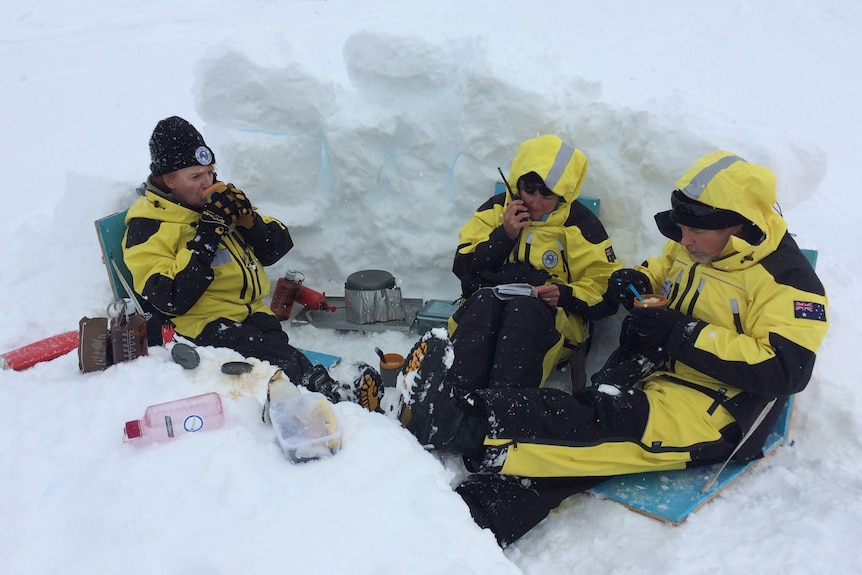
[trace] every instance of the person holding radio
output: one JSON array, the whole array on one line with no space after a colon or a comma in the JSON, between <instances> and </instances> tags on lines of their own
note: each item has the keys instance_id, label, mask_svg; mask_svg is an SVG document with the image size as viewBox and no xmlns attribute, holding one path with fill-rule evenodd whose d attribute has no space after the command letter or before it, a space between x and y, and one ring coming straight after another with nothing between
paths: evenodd
<instances>
[{"instance_id":1,"label":"person holding radio","mask_svg":"<svg viewBox=\"0 0 862 575\"><path fill-rule=\"evenodd\" d=\"M461 231L452 269L461 282L462 302L448 323L456 360L448 376L453 385L466 390L485 388L525 388L542 386L552 371L577 352L585 353L589 343L591 322L613 314L618 307L606 298L609 276L619 268L610 239L599 219L578 200L586 176L588 160L583 153L554 135L545 135L522 142L513 158L506 193L493 196L480 206ZM534 285L533 297L515 296L501 300L491 287L515 283ZM585 374L580 373L576 379L585 380Z\"/></svg>"},{"instance_id":2,"label":"person holding radio","mask_svg":"<svg viewBox=\"0 0 862 575\"><path fill-rule=\"evenodd\" d=\"M293 383L324 394L332 401L352 400L371 410L378 409L382 383L379 375L369 364L357 363L358 378L353 382L342 384L332 378L323 365L312 365L307 357L291 345L278 319L263 300L269 295L270 284L264 269L284 256L294 245L288 229L277 219L260 214L243 191L232 184L220 181L216 175L215 156L195 127L183 118L172 116L157 123L149 142L151 161L149 178L138 190L139 197L128 210L123 248L124 260L133 278L133 288L140 298L173 324L177 333L200 346L225 347L278 366Z\"/></svg>"}]
</instances>

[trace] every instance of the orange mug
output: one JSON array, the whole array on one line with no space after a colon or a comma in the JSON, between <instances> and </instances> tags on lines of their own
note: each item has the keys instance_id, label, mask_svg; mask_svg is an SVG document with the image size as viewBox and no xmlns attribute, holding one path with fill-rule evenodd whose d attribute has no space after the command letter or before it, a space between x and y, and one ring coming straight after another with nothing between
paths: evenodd
<instances>
[{"instance_id":1,"label":"orange mug","mask_svg":"<svg viewBox=\"0 0 862 575\"><path fill-rule=\"evenodd\" d=\"M666 297L659 294L642 294L640 300L636 296L633 301L633 307L643 308L662 307L666 306L668 302Z\"/></svg>"},{"instance_id":2,"label":"orange mug","mask_svg":"<svg viewBox=\"0 0 862 575\"><path fill-rule=\"evenodd\" d=\"M667 298L658 294L641 294L642 299L634 298L633 303L633 307L638 308L656 308L665 307L667 304ZM645 335L641 333L640 335Z\"/></svg>"},{"instance_id":3,"label":"orange mug","mask_svg":"<svg viewBox=\"0 0 862 575\"><path fill-rule=\"evenodd\" d=\"M380 372L384 387L394 387L396 384L398 375L400 372L404 362L404 358L402 355L395 353L385 353L383 357L380 360Z\"/></svg>"}]
</instances>

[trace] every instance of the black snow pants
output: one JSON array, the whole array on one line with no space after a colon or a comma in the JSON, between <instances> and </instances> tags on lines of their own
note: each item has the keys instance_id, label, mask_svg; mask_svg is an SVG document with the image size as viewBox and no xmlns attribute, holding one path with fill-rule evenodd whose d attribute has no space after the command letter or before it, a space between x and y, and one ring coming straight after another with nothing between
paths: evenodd
<instances>
[{"instance_id":1,"label":"black snow pants","mask_svg":"<svg viewBox=\"0 0 862 575\"><path fill-rule=\"evenodd\" d=\"M236 351L246 357L253 357L280 367L294 384L301 384L313 366L306 356L290 345L288 334L284 332L278 319L273 315L262 312L253 314L241 323L223 318L219 318L207 324L199 335L193 340L195 344L202 346L225 347Z\"/></svg>"},{"instance_id":2,"label":"black snow pants","mask_svg":"<svg viewBox=\"0 0 862 575\"><path fill-rule=\"evenodd\" d=\"M454 313L453 318L457 326L451 338L455 354L455 360L448 372L447 382L461 390L470 391L479 389L539 387L542 380L542 369L544 357L559 340L561 336L555 327L555 310L537 298L525 296L517 296L509 300L502 300L495 296L491 289L479 289Z\"/></svg>"}]
</instances>

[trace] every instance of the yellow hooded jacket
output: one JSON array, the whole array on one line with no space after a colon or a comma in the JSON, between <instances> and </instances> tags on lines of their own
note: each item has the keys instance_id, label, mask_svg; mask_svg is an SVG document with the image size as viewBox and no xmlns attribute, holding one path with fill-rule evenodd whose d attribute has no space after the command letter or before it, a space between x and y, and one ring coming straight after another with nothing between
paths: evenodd
<instances>
[{"instance_id":1,"label":"yellow hooded jacket","mask_svg":"<svg viewBox=\"0 0 862 575\"><path fill-rule=\"evenodd\" d=\"M148 181L141 195L129 209L126 218L127 230L123 244L124 260L134 279L133 289L150 304L171 320L179 334L189 338L196 338L207 324L219 318L242 322L255 312L272 313L264 301L270 290L270 283L264 271L264 265L272 265L292 248L293 243L285 226L274 219L256 214L252 230L232 231L223 236L212 263L187 246L196 236L200 212L178 204Z\"/></svg>"},{"instance_id":2,"label":"yellow hooded jacket","mask_svg":"<svg viewBox=\"0 0 862 575\"><path fill-rule=\"evenodd\" d=\"M547 272L546 282L560 285L560 298L555 327L564 337L563 344L546 358L546 364L554 365L572 354L572 348L588 339L587 319L599 319L615 313L615 307L605 299L609 276L621 266L616 260L610 239L600 221L577 200L587 172L587 160L584 154L554 135L544 135L527 141L520 145L513 160L508 180L514 188L523 175L534 171L561 200L545 221L532 221L514 241L507 237L502 227L502 215L512 198L510 194L499 194L486 201L459 232L459 243L454 260L453 271L461 280L464 298L480 287L496 284L482 278L483 272L494 272L506 264L523 264L529 269ZM458 326L450 325L452 332Z\"/></svg>"},{"instance_id":3,"label":"yellow hooded jacket","mask_svg":"<svg viewBox=\"0 0 862 575\"><path fill-rule=\"evenodd\" d=\"M716 389L726 388L729 397L743 391L765 399L797 393L805 388L811 375L817 350L827 331L827 298L822 284L788 232L786 221L772 208L777 200L775 174L767 168L747 162L729 152L719 151L703 157L683 175L676 185L686 196L710 206L736 212L748 220L738 236L732 236L721 256L709 264L696 263L678 241L681 232L673 221L673 211L656 214L656 221L662 233L672 239L665 246L661 256L647 259L645 266L639 268L669 300L669 306L698 320L690 329L682 330L670 344L672 360L669 373L686 381Z\"/></svg>"}]
</instances>

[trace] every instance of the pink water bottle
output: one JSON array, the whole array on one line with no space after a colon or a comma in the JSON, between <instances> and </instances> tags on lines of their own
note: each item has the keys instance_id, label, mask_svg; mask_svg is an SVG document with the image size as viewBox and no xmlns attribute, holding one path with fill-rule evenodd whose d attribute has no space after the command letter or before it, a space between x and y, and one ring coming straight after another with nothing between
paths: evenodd
<instances>
[{"instance_id":1,"label":"pink water bottle","mask_svg":"<svg viewBox=\"0 0 862 575\"><path fill-rule=\"evenodd\" d=\"M224 425L224 416L222 402L218 393L212 392L204 394L176 400L147 407L143 419L127 421L124 428L124 441L141 439L147 441L167 441L189 433L219 429Z\"/></svg>"}]
</instances>

